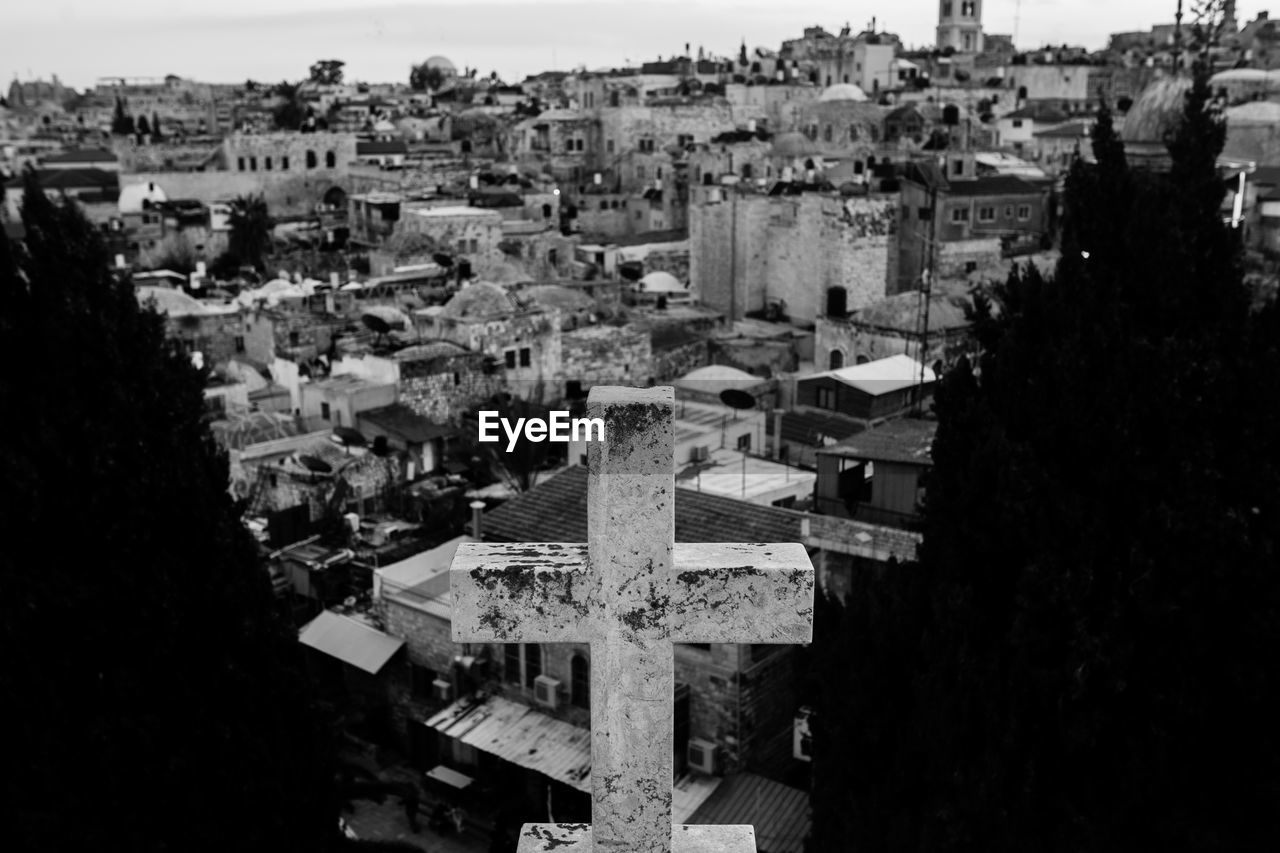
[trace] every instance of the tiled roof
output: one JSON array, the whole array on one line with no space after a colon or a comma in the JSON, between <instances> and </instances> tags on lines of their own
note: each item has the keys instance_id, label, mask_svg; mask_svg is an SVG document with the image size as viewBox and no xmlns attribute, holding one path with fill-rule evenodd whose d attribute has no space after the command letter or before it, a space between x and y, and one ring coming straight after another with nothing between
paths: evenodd
<instances>
[{"instance_id":1,"label":"tiled roof","mask_svg":"<svg viewBox=\"0 0 1280 853\"><path fill-rule=\"evenodd\" d=\"M525 542L584 542L587 538L587 469L582 466L572 466L529 491L486 513L482 521L483 538L492 541ZM675 504L675 541L681 542L801 542L800 523L804 513L677 488Z\"/></svg>"},{"instance_id":2,"label":"tiled roof","mask_svg":"<svg viewBox=\"0 0 1280 853\"><path fill-rule=\"evenodd\" d=\"M848 438L862 431L864 427L860 424L838 415L807 411L788 411L782 415L782 437L784 442L814 446L821 446L825 437L838 441ZM773 418L766 420L768 434L773 435Z\"/></svg>"},{"instance_id":3,"label":"tiled roof","mask_svg":"<svg viewBox=\"0 0 1280 853\"><path fill-rule=\"evenodd\" d=\"M694 825L750 825L754 826L758 849L770 853L802 853L811 824L808 794L804 790L793 788L752 773L739 773L728 776L693 814L688 823Z\"/></svg>"},{"instance_id":4,"label":"tiled roof","mask_svg":"<svg viewBox=\"0 0 1280 853\"><path fill-rule=\"evenodd\" d=\"M818 450L818 454L832 454L876 461L897 462L924 465L932 465L931 449L937 428L937 422L912 418L899 418L884 423L830 447Z\"/></svg>"}]
</instances>

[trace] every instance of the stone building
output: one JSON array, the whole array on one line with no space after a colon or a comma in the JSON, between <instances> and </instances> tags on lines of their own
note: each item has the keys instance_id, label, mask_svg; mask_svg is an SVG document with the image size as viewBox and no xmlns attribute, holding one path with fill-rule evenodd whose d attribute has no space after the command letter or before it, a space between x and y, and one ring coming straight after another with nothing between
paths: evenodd
<instances>
[{"instance_id":1,"label":"stone building","mask_svg":"<svg viewBox=\"0 0 1280 853\"><path fill-rule=\"evenodd\" d=\"M894 197L877 195L852 197L826 192L808 191L793 195L766 195L728 187L721 198L712 195L690 207L691 284L705 305L736 320L751 312L764 311L775 305L775 312L797 324L811 324L822 311L827 292L834 287L844 288L851 311L882 298L897 278L897 205Z\"/></svg>"},{"instance_id":2,"label":"stone building","mask_svg":"<svg viewBox=\"0 0 1280 853\"><path fill-rule=\"evenodd\" d=\"M815 358L818 364L833 369L880 360L895 355L909 355L933 367L948 367L962 355L974 355L975 347L969 333L970 324L965 311L971 300L959 292L933 294L930 299L927 332L922 323L920 294L916 290L890 296L845 316L823 315L815 323ZM927 342L922 359L920 345L923 332Z\"/></svg>"},{"instance_id":3,"label":"stone building","mask_svg":"<svg viewBox=\"0 0 1280 853\"><path fill-rule=\"evenodd\" d=\"M914 162L902 178L897 273L895 292L918 289L924 269L932 268L935 281L960 278L980 268L996 263L1002 254L1039 249L1051 233L1050 182L1035 182L1013 175L978 175L974 158L969 154L948 155L943 166L927 162ZM932 244L934 252L925 251Z\"/></svg>"},{"instance_id":4,"label":"stone building","mask_svg":"<svg viewBox=\"0 0 1280 853\"><path fill-rule=\"evenodd\" d=\"M595 385L646 386L651 375L652 348L649 331L630 325L600 325L563 332L561 362L564 395L569 398L581 397Z\"/></svg>"},{"instance_id":5,"label":"stone building","mask_svg":"<svg viewBox=\"0 0 1280 853\"><path fill-rule=\"evenodd\" d=\"M420 234L430 238L444 251L453 253L457 259L469 261L473 275L483 278L493 273L502 261L503 216L495 210L461 205L451 205L440 207L414 207L403 209L393 233Z\"/></svg>"},{"instance_id":6,"label":"stone building","mask_svg":"<svg viewBox=\"0 0 1280 853\"><path fill-rule=\"evenodd\" d=\"M939 50L949 47L959 53L981 53L984 49L984 42L982 24L982 0L939 0L939 10L936 45Z\"/></svg>"}]
</instances>

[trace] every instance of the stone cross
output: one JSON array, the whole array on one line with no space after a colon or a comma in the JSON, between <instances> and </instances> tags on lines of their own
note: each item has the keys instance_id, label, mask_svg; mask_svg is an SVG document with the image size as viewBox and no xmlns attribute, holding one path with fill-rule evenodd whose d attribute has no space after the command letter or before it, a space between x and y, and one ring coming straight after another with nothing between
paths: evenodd
<instances>
[{"instance_id":1,"label":"stone cross","mask_svg":"<svg viewBox=\"0 0 1280 853\"><path fill-rule=\"evenodd\" d=\"M812 636L814 570L803 544L674 544L674 389L595 387L588 396L588 417L604 420L604 441L588 442L588 544L461 544L450 569L454 605L452 634L455 642L590 643L592 825L527 824L521 834L519 850L585 853L755 852L753 827L672 826L674 680L672 643L808 643Z\"/></svg>"}]
</instances>

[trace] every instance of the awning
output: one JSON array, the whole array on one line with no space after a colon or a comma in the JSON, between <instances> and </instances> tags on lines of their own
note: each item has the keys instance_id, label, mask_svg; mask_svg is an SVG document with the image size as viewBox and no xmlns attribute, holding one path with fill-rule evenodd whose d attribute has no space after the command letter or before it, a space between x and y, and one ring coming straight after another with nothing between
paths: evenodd
<instances>
[{"instance_id":1,"label":"awning","mask_svg":"<svg viewBox=\"0 0 1280 853\"><path fill-rule=\"evenodd\" d=\"M299 637L300 642L371 674L377 674L405 643L353 619L325 610L304 628Z\"/></svg>"},{"instance_id":2,"label":"awning","mask_svg":"<svg viewBox=\"0 0 1280 853\"><path fill-rule=\"evenodd\" d=\"M495 696L482 700L468 697L458 700L426 721L426 725L465 744L590 794L590 731L550 717L528 706Z\"/></svg>"}]
</instances>

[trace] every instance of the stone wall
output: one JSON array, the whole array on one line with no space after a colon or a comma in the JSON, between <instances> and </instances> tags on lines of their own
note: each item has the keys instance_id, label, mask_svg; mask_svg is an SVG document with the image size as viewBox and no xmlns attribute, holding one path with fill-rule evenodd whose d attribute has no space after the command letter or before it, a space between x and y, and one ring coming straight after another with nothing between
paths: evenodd
<instances>
[{"instance_id":1,"label":"stone wall","mask_svg":"<svg viewBox=\"0 0 1280 853\"><path fill-rule=\"evenodd\" d=\"M853 365L862 361L874 361L898 354L905 354L919 360L919 336L912 332L863 324L850 320L819 318L815 331L815 347L818 368L825 369L829 362L829 355L832 350L838 350L844 354L844 365ZM924 361L930 366L939 361L945 366L953 365L962 355L973 356L976 352L976 345L965 328L930 331Z\"/></svg>"},{"instance_id":2,"label":"stone wall","mask_svg":"<svg viewBox=\"0 0 1280 853\"><path fill-rule=\"evenodd\" d=\"M400 401L411 409L434 423L457 424L478 405L503 390L504 385L502 372L484 373L475 355L437 358L417 369L411 364L402 364L400 376Z\"/></svg>"},{"instance_id":3,"label":"stone wall","mask_svg":"<svg viewBox=\"0 0 1280 853\"><path fill-rule=\"evenodd\" d=\"M170 172L166 171L121 173L121 187L136 184L156 183L170 199L196 199L206 204L230 199L242 195L263 194L272 215L299 215L313 212L315 205L321 203L326 192L335 187L347 190L346 179L324 170L314 170L310 172L249 171Z\"/></svg>"},{"instance_id":4,"label":"stone wall","mask_svg":"<svg viewBox=\"0 0 1280 853\"><path fill-rule=\"evenodd\" d=\"M711 364L709 343L706 339L689 342L669 349L658 350L653 353L651 364L651 375L659 385L681 377L693 370Z\"/></svg>"},{"instance_id":5,"label":"stone wall","mask_svg":"<svg viewBox=\"0 0 1280 853\"><path fill-rule=\"evenodd\" d=\"M425 234L447 251L453 251L470 261L475 275L481 278L491 275L502 261L503 256L499 244L503 238L502 217L497 211L458 206L443 208L411 209L403 211L402 217L396 227L397 232Z\"/></svg>"},{"instance_id":6,"label":"stone wall","mask_svg":"<svg viewBox=\"0 0 1280 853\"><path fill-rule=\"evenodd\" d=\"M650 337L648 331L629 326L595 326L562 333L561 375L564 381L580 381L584 391L597 384L632 386L644 386L653 373Z\"/></svg>"},{"instance_id":7,"label":"stone wall","mask_svg":"<svg viewBox=\"0 0 1280 853\"><path fill-rule=\"evenodd\" d=\"M884 297L897 277L897 199L891 196L843 197L832 194L806 193L799 196L766 196L730 191L726 201L692 204L690 212L691 272L693 286L704 304L740 319L745 313L764 309L770 301L781 300L786 315L793 323L808 324L825 311L826 292L831 287L846 287L848 310L854 310Z\"/></svg>"}]
</instances>

